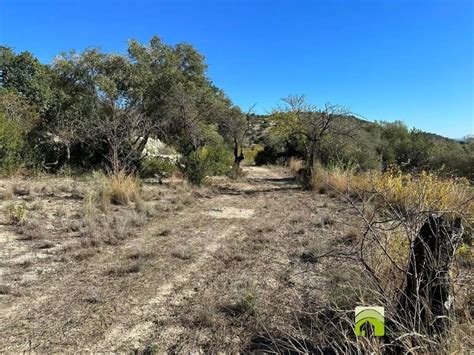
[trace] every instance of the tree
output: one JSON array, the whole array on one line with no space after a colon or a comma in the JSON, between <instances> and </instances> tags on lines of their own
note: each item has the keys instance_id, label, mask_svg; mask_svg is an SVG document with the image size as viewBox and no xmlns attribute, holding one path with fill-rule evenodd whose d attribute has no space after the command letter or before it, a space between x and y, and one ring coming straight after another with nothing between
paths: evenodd
<instances>
[{"instance_id":1,"label":"tree","mask_svg":"<svg viewBox=\"0 0 474 355\"><path fill-rule=\"evenodd\" d=\"M37 106L41 113L47 108L51 95L50 76L51 74L48 66L40 63L38 59L33 56L30 52L25 51L17 55L10 47L0 47L0 69L6 71L6 80L3 87L11 91L15 91L20 94L28 100L30 104Z\"/></svg>"},{"instance_id":2,"label":"tree","mask_svg":"<svg viewBox=\"0 0 474 355\"><path fill-rule=\"evenodd\" d=\"M70 150L72 146L79 145L80 149L86 145L104 155L113 173L117 173L122 169L133 170L138 161L141 151L144 146L141 141L141 137L148 134L151 129L150 121L146 120L136 101L132 99L131 94L133 88L130 84L131 64L128 59L122 56L111 54L104 54L94 48L79 55L73 52L57 57L53 68L57 76L57 85L59 89L56 95L56 103L49 112L50 117L49 127L64 145L66 149L68 162L71 155Z\"/></svg>"},{"instance_id":3,"label":"tree","mask_svg":"<svg viewBox=\"0 0 474 355\"><path fill-rule=\"evenodd\" d=\"M241 162L244 158L243 149L244 140L251 128L251 121L252 113L255 103L245 114L239 109L241 108L235 106L227 110L227 113L222 114L219 124L220 131L226 140L230 142L233 148L234 163L238 168Z\"/></svg>"},{"instance_id":4,"label":"tree","mask_svg":"<svg viewBox=\"0 0 474 355\"><path fill-rule=\"evenodd\" d=\"M284 105L277 108L272 112L272 120L275 125L273 129L279 136L285 139L297 138L304 147L306 154L307 162L311 171L317 158L321 152L321 145L324 137L328 135L350 137L355 128L348 125L343 122L344 117L348 114L347 110L340 106L326 103L324 107L320 109L314 105L307 103L304 95L298 95L294 96L290 95L282 100Z\"/></svg>"}]
</instances>

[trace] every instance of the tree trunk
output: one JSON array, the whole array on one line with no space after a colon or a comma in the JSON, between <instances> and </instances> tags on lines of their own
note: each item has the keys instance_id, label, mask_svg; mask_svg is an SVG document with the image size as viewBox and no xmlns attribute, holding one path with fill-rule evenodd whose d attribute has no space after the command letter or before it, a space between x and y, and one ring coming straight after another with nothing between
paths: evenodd
<instances>
[{"instance_id":1,"label":"tree trunk","mask_svg":"<svg viewBox=\"0 0 474 355\"><path fill-rule=\"evenodd\" d=\"M421 228L414 242L410 253L405 291L400 300L399 312L401 318L407 321L409 326L414 327L416 331L427 330L429 334L444 332L449 328L449 311L451 284L449 273L449 269L453 261L455 252L462 235L461 221L449 222L443 217L430 216Z\"/></svg>"},{"instance_id":2,"label":"tree trunk","mask_svg":"<svg viewBox=\"0 0 474 355\"><path fill-rule=\"evenodd\" d=\"M234 140L234 147L233 151L234 157L234 162L238 168L239 167L242 160L244 160L244 156L242 150L241 150L239 155L239 145L236 140L235 142Z\"/></svg>"}]
</instances>

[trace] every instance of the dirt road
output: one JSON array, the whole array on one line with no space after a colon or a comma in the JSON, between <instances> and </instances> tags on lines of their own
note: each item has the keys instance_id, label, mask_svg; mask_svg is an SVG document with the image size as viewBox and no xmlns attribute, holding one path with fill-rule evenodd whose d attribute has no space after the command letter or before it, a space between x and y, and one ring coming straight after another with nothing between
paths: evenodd
<instances>
[{"instance_id":1,"label":"dirt road","mask_svg":"<svg viewBox=\"0 0 474 355\"><path fill-rule=\"evenodd\" d=\"M301 190L297 183L282 170L263 167L246 167L246 179L240 182L216 178L209 189L183 190L157 186L146 186L145 192L159 190L155 203L156 214L134 230L134 234L115 245L104 244L79 250L68 245L66 240L58 239L63 248L35 249L37 256L23 266L19 261L22 253L32 253L33 244L13 237L1 239L3 249L24 248L16 254L2 254L2 269L20 270L23 274L15 279L3 277L11 290L0 296L0 349L6 352L33 351L41 352L108 351L241 351L246 348L254 335L268 327L288 322L285 306L300 301L303 288L323 298L325 275L308 277L302 271L309 266L300 256L309 250L321 249L324 243L336 240L347 232L347 226L337 223L348 219L349 214L328 197ZM8 227L0 225L0 233L8 233ZM36 276L24 280L24 274Z\"/></svg>"}]
</instances>

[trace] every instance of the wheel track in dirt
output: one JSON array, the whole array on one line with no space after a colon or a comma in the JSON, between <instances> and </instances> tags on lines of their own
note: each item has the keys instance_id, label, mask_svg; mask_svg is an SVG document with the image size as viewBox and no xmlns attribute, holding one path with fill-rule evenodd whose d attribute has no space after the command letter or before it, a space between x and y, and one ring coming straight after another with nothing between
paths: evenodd
<instances>
[{"instance_id":1,"label":"wheel track in dirt","mask_svg":"<svg viewBox=\"0 0 474 355\"><path fill-rule=\"evenodd\" d=\"M238 228L232 224L227 230L218 234L213 238L208 238L212 241L205 246L200 257L183 271L173 276L173 278L163 284L157 289L155 297L149 299L147 303L138 306L139 310L131 310L131 314L156 314L156 318L152 321L140 322L130 329L126 328L121 324L113 326L105 335L105 339L92 347L94 351L118 350L124 347L130 351L130 348L139 349L143 346L144 342L156 331L155 324L166 321L171 315L172 305L192 296L196 291L195 287L196 283L196 279L191 280L192 276L197 273L221 246L221 242L231 235ZM179 332L179 330L169 328L161 331L161 336L164 340L173 332Z\"/></svg>"},{"instance_id":2,"label":"wheel track in dirt","mask_svg":"<svg viewBox=\"0 0 474 355\"><path fill-rule=\"evenodd\" d=\"M160 348L167 349L183 330L168 323L177 305L192 298L196 291L195 287L204 284L214 273L205 270L205 265L214 258L218 250L226 248L226 241L242 233L243 219L213 219L205 212L215 207L224 207L228 206L257 208L264 203L266 198L259 194L288 187L286 182L282 184L275 181L283 176L265 168L252 168L247 182L237 183L229 182L230 189L200 200L201 206L192 206L180 212L152 222L141 231L139 236L127 240L124 244L107 248L100 254L93 257L88 263L79 265L79 269L60 269L58 274L44 279L41 284L36 285L16 303L4 311L0 318L4 324L1 328L9 332L0 344L5 351L24 351L33 350L44 352L60 349L64 351L126 351L143 349L150 337L159 335ZM143 250L157 250L159 260L164 266L155 264L149 269L142 270L146 276L138 275L150 284L141 285L131 275L129 279L111 279L103 275L106 270L138 247ZM189 264L174 262L169 250L177 244L189 243L200 255ZM179 224L180 233L192 233L192 238L160 239L155 236L159 230ZM106 302L92 306L84 305L84 298L97 291ZM134 292L133 288L143 287L143 293ZM121 291L122 285L131 290ZM33 338L33 348L29 343Z\"/></svg>"}]
</instances>

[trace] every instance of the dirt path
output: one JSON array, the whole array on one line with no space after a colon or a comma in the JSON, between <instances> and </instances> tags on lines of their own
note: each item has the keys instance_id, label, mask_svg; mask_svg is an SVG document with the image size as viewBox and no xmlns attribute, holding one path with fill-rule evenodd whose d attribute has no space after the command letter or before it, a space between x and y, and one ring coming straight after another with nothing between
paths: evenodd
<instances>
[{"instance_id":1,"label":"dirt path","mask_svg":"<svg viewBox=\"0 0 474 355\"><path fill-rule=\"evenodd\" d=\"M292 178L282 171L263 167L246 167L246 180L240 183L217 178L211 192L197 193L181 210L156 216L143 227L136 236L119 245L107 246L84 260L72 260L54 265L54 271L40 275L37 281L22 289L20 293L0 297L2 309L0 313L0 349L7 352L30 351L48 352L55 351L125 351L151 349L157 351L183 351L212 350L212 344L219 343L227 349L241 349L249 333L235 322L234 306L242 293L246 294L250 288L257 288L262 299L293 292L287 285L305 281L299 276L289 281L290 270L296 274L301 265L295 262L294 253L307 248L317 236L319 226L312 222L322 220L327 214L338 215L328 198L302 191ZM344 233L333 231L332 236Z\"/></svg>"}]
</instances>

